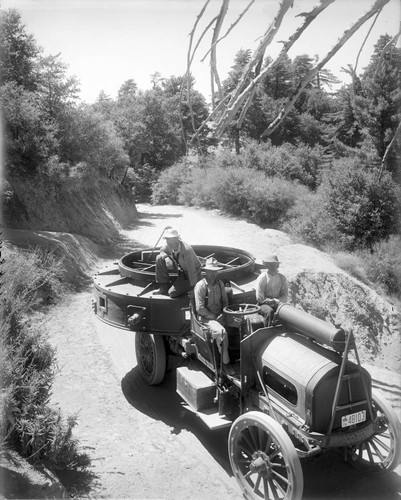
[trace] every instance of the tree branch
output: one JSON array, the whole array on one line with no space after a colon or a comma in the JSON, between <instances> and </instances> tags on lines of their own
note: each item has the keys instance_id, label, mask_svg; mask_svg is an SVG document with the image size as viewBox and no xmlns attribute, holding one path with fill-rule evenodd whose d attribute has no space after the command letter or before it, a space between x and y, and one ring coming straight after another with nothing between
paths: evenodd
<instances>
[{"instance_id":1,"label":"tree branch","mask_svg":"<svg viewBox=\"0 0 401 500\"><path fill-rule=\"evenodd\" d=\"M225 112L220 119L216 132L220 137L237 112L240 107L249 94L254 94L257 85L272 67L274 67L293 45L313 20L330 4L336 0L321 0L320 4L314 8L308 13L303 13L299 15L305 17L305 20L303 24L289 39L284 45L278 57L263 69L256 78L251 81L247 88L243 90L241 94L233 94ZM236 92L242 88L239 84L234 92ZM241 78L242 82L246 71L244 71ZM290 5L286 6L287 11ZM250 63L248 66L251 67Z\"/></svg>"},{"instance_id":2,"label":"tree branch","mask_svg":"<svg viewBox=\"0 0 401 500\"><path fill-rule=\"evenodd\" d=\"M220 101L222 98L222 91L221 84L217 69L217 49L216 45L222 25L228 9L229 1L231 0L223 0L223 1L216 23L213 34L212 41L212 46L210 56L210 69L211 73L212 85L214 80L217 84ZM212 88L212 104L214 107L214 93Z\"/></svg>"},{"instance_id":3,"label":"tree branch","mask_svg":"<svg viewBox=\"0 0 401 500\"><path fill-rule=\"evenodd\" d=\"M401 136L401 122L399 122L398 126L391 141L388 145L383 156L381 163L380 169L378 175L378 181L380 181L383 173L386 161L391 150L395 144L399 136L400 138Z\"/></svg>"},{"instance_id":4,"label":"tree branch","mask_svg":"<svg viewBox=\"0 0 401 500\"><path fill-rule=\"evenodd\" d=\"M251 0L247 7L245 8L243 12L241 12L237 19L229 28L223 36L219 38L216 42L213 43L210 49L209 49L201 60L203 63L209 53L211 52L212 48L216 45L222 40L228 36L228 35L232 30L238 23L249 9L254 2L256 0Z\"/></svg>"},{"instance_id":5,"label":"tree branch","mask_svg":"<svg viewBox=\"0 0 401 500\"><path fill-rule=\"evenodd\" d=\"M361 26L369 19L384 7L390 0L376 0L376 1L372 8L357 21L354 24L349 30L345 31L341 38L340 38L336 44L318 64L307 73L295 92L287 102L273 122L272 122L262 134L261 137L264 138L268 137L277 127L281 121L288 113L292 108L300 95L305 88L316 75L319 70L326 64Z\"/></svg>"}]
</instances>

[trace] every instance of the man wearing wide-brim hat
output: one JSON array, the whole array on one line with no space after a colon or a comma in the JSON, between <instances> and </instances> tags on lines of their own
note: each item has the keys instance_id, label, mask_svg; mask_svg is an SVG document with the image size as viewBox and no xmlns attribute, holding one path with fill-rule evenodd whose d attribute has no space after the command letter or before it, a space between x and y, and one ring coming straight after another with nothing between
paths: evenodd
<instances>
[{"instance_id":1,"label":"man wearing wide-brim hat","mask_svg":"<svg viewBox=\"0 0 401 500\"><path fill-rule=\"evenodd\" d=\"M288 298L288 282L286 277L282 274L278 272L280 262L278 259L277 255L268 255L263 261L263 266L267 270L262 272L258 278L256 285L256 294L257 302L261 307L260 313L264 318L265 326L270 326L279 302L287 302Z\"/></svg>"},{"instance_id":2,"label":"man wearing wide-brim hat","mask_svg":"<svg viewBox=\"0 0 401 500\"><path fill-rule=\"evenodd\" d=\"M173 298L184 294L192 290L196 284L201 278L201 264L197 256L191 246L182 240L177 230L173 228L169 228L164 232L163 237L166 243L161 248L159 254L156 259L156 269L155 278L160 288L154 294L168 295ZM170 273L178 273L178 276L172 284Z\"/></svg>"},{"instance_id":3,"label":"man wearing wide-brim hat","mask_svg":"<svg viewBox=\"0 0 401 500\"><path fill-rule=\"evenodd\" d=\"M222 357L223 369L228 375L234 375L234 370L230 363L228 348L228 336L224 325L223 312L223 308L228 305L228 299L224 284L218 277L218 272L223 269L214 257L210 257L206 261L204 268L205 274L205 278L199 281L196 285L194 290L195 308L199 319L209 331L211 336L216 342L219 351Z\"/></svg>"}]
</instances>

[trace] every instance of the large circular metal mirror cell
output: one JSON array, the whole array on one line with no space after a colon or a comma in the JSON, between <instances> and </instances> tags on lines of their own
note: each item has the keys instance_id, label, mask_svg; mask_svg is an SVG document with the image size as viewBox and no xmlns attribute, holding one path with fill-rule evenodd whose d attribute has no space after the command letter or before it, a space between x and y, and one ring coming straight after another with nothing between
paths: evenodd
<instances>
[{"instance_id":1,"label":"large circular metal mirror cell","mask_svg":"<svg viewBox=\"0 0 401 500\"><path fill-rule=\"evenodd\" d=\"M392 471L401 462L401 423L396 413L391 405L377 393L373 391L372 400L372 406L374 415L376 418L376 424L377 432L372 437L365 441L348 449L348 459L351 465L365 473L377 475L386 474Z\"/></svg>"},{"instance_id":2,"label":"large circular metal mirror cell","mask_svg":"<svg viewBox=\"0 0 401 500\"><path fill-rule=\"evenodd\" d=\"M300 500L303 492L303 475L300 461L294 446L284 429L271 417L259 411L252 411L242 415L235 420L230 430L228 448L230 461L233 472L246 498L254 500L266 499L279 500Z\"/></svg>"},{"instance_id":3,"label":"large circular metal mirror cell","mask_svg":"<svg viewBox=\"0 0 401 500\"><path fill-rule=\"evenodd\" d=\"M162 382L164 378L166 370L167 357L163 337L160 335L150 334L146 332L136 332L135 347L137 362L142 377L148 385L156 385Z\"/></svg>"},{"instance_id":4,"label":"large circular metal mirror cell","mask_svg":"<svg viewBox=\"0 0 401 500\"><path fill-rule=\"evenodd\" d=\"M203 267L207 258L213 257L217 260L218 266L222 268L219 272L219 278L226 282L230 280L236 282L248 276L253 272L255 265L255 259L253 255L246 251L234 248L209 245L191 245L199 259ZM136 284L145 285L155 280L156 264L156 258L159 253L159 249L143 249L124 255L118 263L119 276L129 278Z\"/></svg>"}]
</instances>

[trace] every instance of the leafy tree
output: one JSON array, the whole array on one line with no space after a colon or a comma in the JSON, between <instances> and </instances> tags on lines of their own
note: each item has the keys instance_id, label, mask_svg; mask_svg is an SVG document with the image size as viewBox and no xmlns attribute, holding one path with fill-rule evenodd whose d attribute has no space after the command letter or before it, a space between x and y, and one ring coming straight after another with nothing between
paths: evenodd
<instances>
[{"instance_id":1,"label":"leafy tree","mask_svg":"<svg viewBox=\"0 0 401 500\"><path fill-rule=\"evenodd\" d=\"M75 76L69 77L67 74L68 65L62 61L59 54L55 55L51 55L41 58L38 65L38 83L37 90L41 98L43 107L48 117L52 119L58 119L60 115L64 112L65 108L74 104L78 98L79 87L77 78Z\"/></svg>"},{"instance_id":2,"label":"leafy tree","mask_svg":"<svg viewBox=\"0 0 401 500\"><path fill-rule=\"evenodd\" d=\"M190 144L194 147L200 147L204 153L210 145L216 144L216 140L211 140L208 136L208 128L205 128L198 136L196 142L194 139L194 128L197 129L200 125L208 116L208 110L206 102L203 96L193 88L194 80L191 75L189 78L172 76L164 80L163 85L165 101L165 107L172 123L179 123L181 127L182 140L181 153L185 154L187 149L186 145ZM188 104L187 86L190 85L191 95L191 109Z\"/></svg>"},{"instance_id":3,"label":"leafy tree","mask_svg":"<svg viewBox=\"0 0 401 500\"><path fill-rule=\"evenodd\" d=\"M115 106L115 103L111 97L102 90L101 90L95 102L92 106L93 110L102 114L108 119L112 119Z\"/></svg>"},{"instance_id":4,"label":"leafy tree","mask_svg":"<svg viewBox=\"0 0 401 500\"><path fill-rule=\"evenodd\" d=\"M58 141L56 137L58 130L56 123L46 120L38 94L30 91L15 83L10 82L0 87L0 100L4 121L4 141L7 169L9 173L13 175L18 171L22 173L35 173L48 157L58 152Z\"/></svg>"},{"instance_id":5,"label":"leafy tree","mask_svg":"<svg viewBox=\"0 0 401 500\"><path fill-rule=\"evenodd\" d=\"M14 83L28 90L34 90L36 87L36 80L35 63L40 51L33 36L26 32L25 27L22 23L20 14L14 9L9 9L5 11L0 11L0 83Z\"/></svg>"},{"instance_id":6,"label":"leafy tree","mask_svg":"<svg viewBox=\"0 0 401 500\"><path fill-rule=\"evenodd\" d=\"M335 138L345 145L352 148L359 147L363 139L363 132L359 117L359 113L357 104L361 99L361 86L355 84L344 86L338 91L334 101L333 111L330 116L330 122L335 126ZM355 78L355 81L360 83L359 79Z\"/></svg>"},{"instance_id":7,"label":"leafy tree","mask_svg":"<svg viewBox=\"0 0 401 500\"><path fill-rule=\"evenodd\" d=\"M180 157L181 153L181 136L180 123L172 120L168 112L163 94L157 89L144 92L138 100L138 113L141 117L141 121L145 127L146 142L149 146L148 153L148 162L159 170L170 165Z\"/></svg>"},{"instance_id":8,"label":"leafy tree","mask_svg":"<svg viewBox=\"0 0 401 500\"><path fill-rule=\"evenodd\" d=\"M61 144L61 159L72 164L83 163L87 165L88 169L103 176L114 177L121 179L125 168L128 163L128 156L124 150L123 143L117 133L113 122L105 120L104 116L94 110L89 106L82 106L84 107L71 109L65 122L65 127Z\"/></svg>"},{"instance_id":9,"label":"leafy tree","mask_svg":"<svg viewBox=\"0 0 401 500\"><path fill-rule=\"evenodd\" d=\"M286 53L279 60L278 62L271 67L263 80L263 91L275 100L289 97L294 89L295 82L294 81L294 74L290 59ZM271 58L267 58L265 62L266 65L271 62Z\"/></svg>"},{"instance_id":10,"label":"leafy tree","mask_svg":"<svg viewBox=\"0 0 401 500\"><path fill-rule=\"evenodd\" d=\"M118 102L120 103L128 101L130 102L135 100L136 95L138 90L138 87L136 83L133 79L128 79L123 83L118 91Z\"/></svg>"},{"instance_id":11,"label":"leafy tree","mask_svg":"<svg viewBox=\"0 0 401 500\"><path fill-rule=\"evenodd\" d=\"M366 127L374 143L380 158L384 156L386 149L394 135L401 118L401 92L400 88L401 74L401 49L396 47L394 42L387 34L380 37L374 48L374 52L368 65L361 79L364 95L364 100L360 103L362 108L361 117L362 125ZM395 171L400 160L395 151L389 161L391 170Z\"/></svg>"}]
</instances>

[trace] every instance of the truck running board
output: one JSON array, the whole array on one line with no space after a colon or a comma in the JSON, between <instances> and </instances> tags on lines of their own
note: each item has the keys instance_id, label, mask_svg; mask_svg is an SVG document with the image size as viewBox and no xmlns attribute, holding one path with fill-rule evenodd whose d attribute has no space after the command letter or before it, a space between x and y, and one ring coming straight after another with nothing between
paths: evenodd
<instances>
[{"instance_id":1,"label":"truck running board","mask_svg":"<svg viewBox=\"0 0 401 500\"><path fill-rule=\"evenodd\" d=\"M216 430L228 427L231 427L233 420L228 417L224 415L219 415L217 408L212 408L204 410L194 410L189 404L182 402L182 407L190 411L195 414L206 424L208 428L212 430Z\"/></svg>"}]
</instances>

